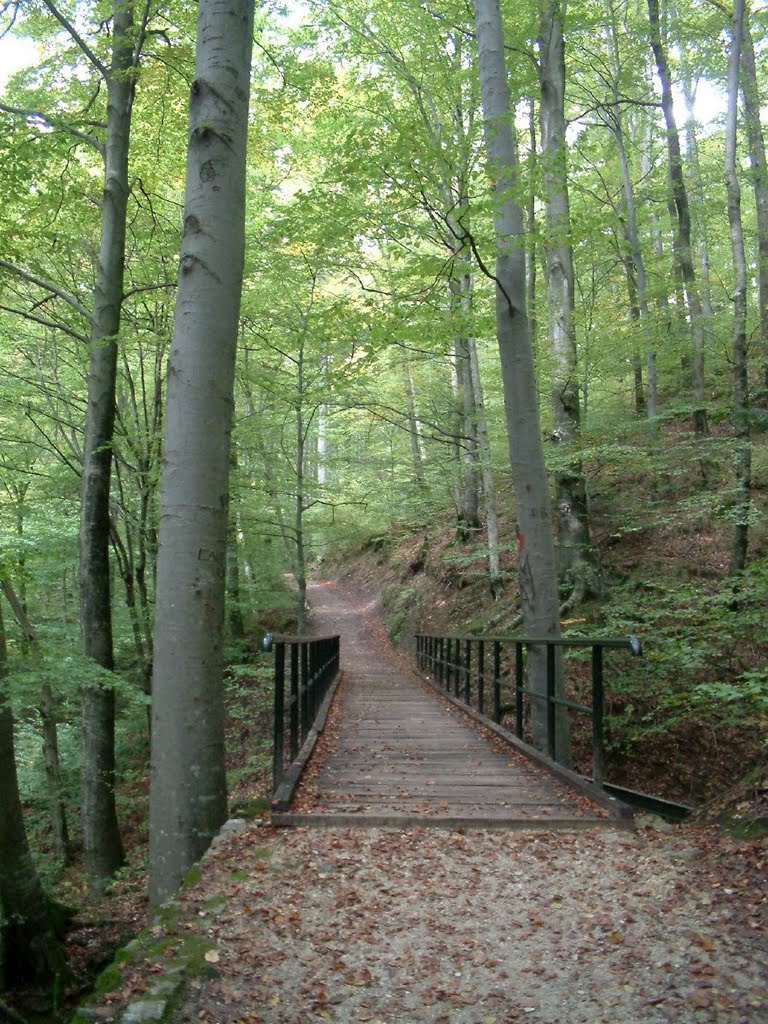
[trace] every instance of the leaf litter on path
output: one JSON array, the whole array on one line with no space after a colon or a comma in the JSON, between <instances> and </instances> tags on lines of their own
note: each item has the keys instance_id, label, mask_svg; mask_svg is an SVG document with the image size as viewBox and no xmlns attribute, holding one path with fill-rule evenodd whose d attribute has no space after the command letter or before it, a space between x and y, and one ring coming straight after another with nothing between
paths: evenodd
<instances>
[{"instance_id":1,"label":"leaf litter on path","mask_svg":"<svg viewBox=\"0 0 768 1024\"><path fill-rule=\"evenodd\" d=\"M742 879L710 831L690 829L672 837L645 830L635 835L608 833L514 833L368 829L277 830L255 827L224 842L207 860L203 879L181 897L185 922L216 944L218 976L190 989L178 1021L232 1024L242 1020L276 1024L308 1024L313 1021L454 1024L502 1024L522 1020L552 1024L692 1022L750 1023L768 1019L768 947L765 934L766 897L757 875ZM222 910L199 915L217 896L226 900ZM751 844L758 871L765 868L765 852ZM235 881L232 874L251 871L249 882Z\"/></svg>"}]
</instances>

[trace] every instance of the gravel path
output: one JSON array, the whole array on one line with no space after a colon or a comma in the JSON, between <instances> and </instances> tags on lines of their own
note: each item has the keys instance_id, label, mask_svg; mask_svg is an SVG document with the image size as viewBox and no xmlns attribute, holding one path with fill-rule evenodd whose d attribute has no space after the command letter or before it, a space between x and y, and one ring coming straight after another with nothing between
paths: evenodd
<instances>
[{"instance_id":1,"label":"gravel path","mask_svg":"<svg viewBox=\"0 0 768 1024\"><path fill-rule=\"evenodd\" d=\"M217 978L193 981L189 1001L179 1019L184 1022L298 1024L314 1021L457 1024L498 1024L521 1020L559 1024L587 1022L764 1022L768 1017L765 926L736 878L713 879L711 857L694 835L590 833L562 834L362 830L277 831L256 827L223 843L209 859L203 882L184 896L185 918L215 945Z\"/></svg>"}]
</instances>

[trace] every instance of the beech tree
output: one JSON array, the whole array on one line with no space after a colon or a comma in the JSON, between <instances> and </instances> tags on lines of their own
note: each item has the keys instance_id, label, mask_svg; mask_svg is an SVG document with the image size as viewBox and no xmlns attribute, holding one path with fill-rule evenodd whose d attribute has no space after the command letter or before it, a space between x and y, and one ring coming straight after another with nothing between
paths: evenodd
<instances>
[{"instance_id":1,"label":"beech tree","mask_svg":"<svg viewBox=\"0 0 768 1024\"><path fill-rule=\"evenodd\" d=\"M228 519L228 487L235 362L244 258L246 153L254 0L201 0L198 12L195 78L191 86L185 204L174 336L169 357L160 509L153 687L152 766L150 797L150 894L154 906L175 893L187 868L201 856L227 815L222 701L224 608Z\"/></svg>"},{"instance_id":2,"label":"beech tree","mask_svg":"<svg viewBox=\"0 0 768 1024\"><path fill-rule=\"evenodd\" d=\"M749 399L749 380L747 356L747 268L741 210L741 190L737 172L737 119L740 71L744 33L745 0L735 0L731 28L732 41L728 69L728 105L726 123L725 170L728 215L734 272L732 341L734 426L737 442L735 465L736 485L736 519L731 550L730 568L732 573L740 572L745 567L748 541L751 475L751 451L748 413Z\"/></svg>"},{"instance_id":3,"label":"beech tree","mask_svg":"<svg viewBox=\"0 0 768 1024\"><path fill-rule=\"evenodd\" d=\"M555 473L559 571L572 589L574 602L578 603L594 589L594 580L589 580L591 558L586 490L581 457L579 453L581 416L574 316L574 276L568 184L565 109L565 89L566 85L564 23L567 7L565 0L542 0L539 25L540 125L540 155L545 198L546 232L544 243L549 331L554 366L552 391L554 439L566 446L567 465Z\"/></svg>"},{"instance_id":4,"label":"beech tree","mask_svg":"<svg viewBox=\"0 0 768 1024\"><path fill-rule=\"evenodd\" d=\"M662 34L659 0L648 0L651 45L662 90L661 101L665 121L670 189L670 206L675 234L675 254L677 267L684 287L687 306L689 311L693 345L692 362L695 409L694 422L697 434L702 437L709 434L705 387L705 343L704 316L693 263L692 251L690 207L684 173L683 159L673 102L672 81L666 46ZM701 460L701 470L706 480L709 475L706 460Z\"/></svg>"},{"instance_id":5,"label":"beech tree","mask_svg":"<svg viewBox=\"0 0 768 1024\"><path fill-rule=\"evenodd\" d=\"M514 199L518 159L512 127L512 115L504 49L504 37L499 0L476 0L474 4L486 150L494 195L493 217L496 235L496 256L495 285L497 334L504 391L506 421L518 524L518 578L526 633L539 637L560 635L560 611L549 484L544 459L529 323L526 311L526 279L523 243L524 233L522 208ZM528 658L532 688L545 691L544 650L533 648ZM557 758L566 764L570 759L567 718L558 715L556 745ZM545 717L535 708L534 729L536 744L545 746Z\"/></svg>"}]
</instances>

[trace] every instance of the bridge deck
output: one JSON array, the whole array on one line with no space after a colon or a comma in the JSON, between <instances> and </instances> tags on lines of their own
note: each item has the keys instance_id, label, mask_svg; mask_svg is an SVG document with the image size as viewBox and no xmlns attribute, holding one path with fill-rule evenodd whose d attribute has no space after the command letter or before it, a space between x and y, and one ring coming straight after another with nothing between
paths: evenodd
<instances>
[{"instance_id":1,"label":"bridge deck","mask_svg":"<svg viewBox=\"0 0 768 1024\"><path fill-rule=\"evenodd\" d=\"M354 607L332 586L314 586L311 592L314 625L318 630L342 633L343 680L331 719L294 803L294 813L272 816L283 823L350 824L440 824L513 828L518 827L575 828L617 823L609 813L534 764L516 750L469 721L462 712L422 683L391 645L365 607Z\"/></svg>"}]
</instances>

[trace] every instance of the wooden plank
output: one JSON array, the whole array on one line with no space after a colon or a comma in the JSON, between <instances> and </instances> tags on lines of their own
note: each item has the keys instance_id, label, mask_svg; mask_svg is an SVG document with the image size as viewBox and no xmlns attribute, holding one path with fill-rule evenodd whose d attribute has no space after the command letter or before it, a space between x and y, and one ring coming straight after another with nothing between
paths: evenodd
<instances>
[{"instance_id":1,"label":"wooden plank","mask_svg":"<svg viewBox=\"0 0 768 1024\"><path fill-rule=\"evenodd\" d=\"M562 817L539 820L515 818L470 817L461 815L425 817L419 815L346 813L313 814L288 812L272 814L272 823L279 827L374 827L410 830L427 827L457 830L472 829L549 832L562 830L573 831L589 830L597 828L624 831L632 828L631 823L624 819L577 817Z\"/></svg>"}]
</instances>

